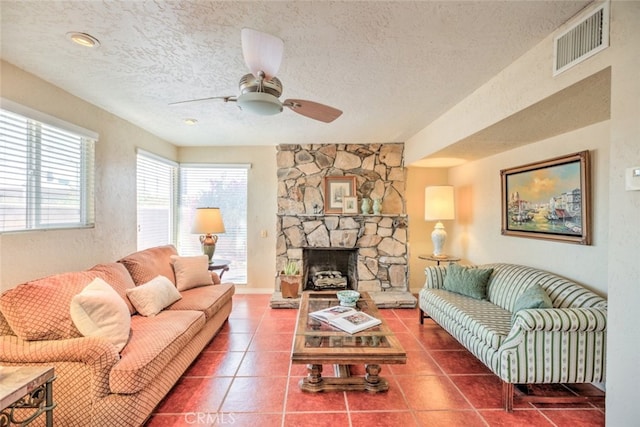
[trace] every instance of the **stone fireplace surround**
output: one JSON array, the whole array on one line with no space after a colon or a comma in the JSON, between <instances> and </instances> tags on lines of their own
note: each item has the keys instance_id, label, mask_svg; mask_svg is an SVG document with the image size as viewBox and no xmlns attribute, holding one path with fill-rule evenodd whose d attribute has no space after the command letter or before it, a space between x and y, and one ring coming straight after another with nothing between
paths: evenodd
<instances>
[{"instance_id":1,"label":"stone fireplace surround","mask_svg":"<svg viewBox=\"0 0 640 427\"><path fill-rule=\"evenodd\" d=\"M408 292L407 269L408 262L407 245L407 217L403 215L382 215L278 215L278 232L282 234L287 243L286 252L288 259L298 261L304 276L304 252L309 249L356 249L357 253L354 279L356 284L349 287L361 291L367 291L379 307L415 307L416 298ZM283 298L278 288L271 298L271 308L297 308L299 299Z\"/></svg>"},{"instance_id":2,"label":"stone fireplace surround","mask_svg":"<svg viewBox=\"0 0 640 427\"><path fill-rule=\"evenodd\" d=\"M383 144L338 144L282 145L277 146L278 201L276 261L277 271L281 270L287 262L295 261L304 274L304 251L311 248L332 250L339 249L352 249L357 250L356 265L351 267L355 271L351 279L357 290L369 293L379 307L415 307L417 300L408 290L408 218L405 213L405 171L403 165L403 144L399 143ZM324 179L328 176L356 176L356 193L359 205L363 197L382 199L382 213L377 215L369 214L324 214ZM282 298L277 276L271 302L271 308L297 308L299 299Z\"/></svg>"}]
</instances>

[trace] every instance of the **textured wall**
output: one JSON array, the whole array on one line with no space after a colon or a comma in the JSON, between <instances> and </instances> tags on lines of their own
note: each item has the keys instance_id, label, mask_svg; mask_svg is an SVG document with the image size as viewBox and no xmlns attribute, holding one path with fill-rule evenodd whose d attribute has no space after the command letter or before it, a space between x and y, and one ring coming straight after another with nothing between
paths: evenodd
<instances>
[{"instance_id":1,"label":"textured wall","mask_svg":"<svg viewBox=\"0 0 640 427\"><path fill-rule=\"evenodd\" d=\"M136 146L171 159L176 159L176 147L125 121L61 90L54 86L3 61L1 65L1 91L3 97L31 108L99 133L99 140L96 146L96 223L94 228L63 230L37 231L3 234L0 249L0 282L2 291L27 280L65 271L84 269L101 262L110 262L136 250Z\"/></svg>"},{"instance_id":2,"label":"textured wall","mask_svg":"<svg viewBox=\"0 0 640 427\"><path fill-rule=\"evenodd\" d=\"M630 425L640 417L640 407L635 404L635 388L640 379L640 366L637 362L637 355L640 351L640 329L628 327L637 323L637 303L640 299L640 257L637 244L640 239L640 192L624 191L623 172L625 168L637 165L640 160L640 104L640 81L637 76L640 65L640 2L612 0L611 5L610 47L554 78L551 74L552 40L551 35L493 78L406 143L406 160L408 164L458 140L473 134L607 67L611 67L611 120L572 132L451 170L451 181L462 186L457 197L470 207L466 219L456 221L455 233L458 247L470 263L503 258L524 264L536 264L578 280L609 299L607 385L607 425ZM499 178L494 174L501 169L587 148L594 151L594 245L590 247L502 237L497 214L499 207Z\"/></svg>"}]
</instances>

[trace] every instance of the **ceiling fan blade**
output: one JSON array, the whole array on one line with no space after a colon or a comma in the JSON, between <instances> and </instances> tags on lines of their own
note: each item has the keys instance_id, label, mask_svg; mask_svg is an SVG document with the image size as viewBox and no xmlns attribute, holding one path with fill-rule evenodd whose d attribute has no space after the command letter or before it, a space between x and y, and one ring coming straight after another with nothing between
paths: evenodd
<instances>
[{"instance_id":1,"label":"ceiling fan blade","mask_svg":"<svg viewBox=\"0 0 640 427\"><path fill-rule=\"evenodd\" d=\"M242 28L241 34L243 54L246 65L254 76L258 77L260 70L264 73L266 81L275 76L280 66L283 54L283 41L279 38L272 35L248 28Z\"/></svg>"},{"instance_id":2,"label":"ceiling fan blade","mask_svg":"<svg viewBox=\"0 0 640 427\"><path fill-rule=\"evenodd\" d=\"M310 118L327 123L330 123L342 115L342 111L332 107L318 103L306 100L294 99L288 99L282 104L297 113Z\"/></svg>"},{"instance_id":3,"label":"ceiling fan blade","mask_svg":"<svg viewBox=\"0 0 640 427\"><path fill-rule=\"evenodd\" d=\"M221 99L225 102L233 101L237 101L235 96L215 96L213 97L209 97L189 100L174 102L167 104L170 106L179 105L189 103L205 101L217 99Z\"/></svg>"}]
</instances>

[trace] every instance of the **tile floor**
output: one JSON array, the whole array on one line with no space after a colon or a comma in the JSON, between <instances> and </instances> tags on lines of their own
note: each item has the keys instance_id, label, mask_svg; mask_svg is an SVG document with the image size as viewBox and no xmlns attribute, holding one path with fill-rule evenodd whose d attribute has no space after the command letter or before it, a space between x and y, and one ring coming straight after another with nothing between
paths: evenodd
<instances>
[{"instance_id":1,"label":"tile floor","mask_svg":"<svg viewBox=\"0 0 640 427\"><path fill-rule=\"evenodd\" d=\"M147 423L147 427L170 426L287 426L375 427L384 426L466 426L605 426L604 407L588 403L559 405L519 403L511 414L501 410L501 388L499 380L446 332L429 319L419 325L417 309L386 309L381 312L404 346L408 356L407 365L383 365L382 374L389 380L390 388L386 393L349 392L303 393L296 384L306 373L305 365L291 365L289 358L297 311L293 309L270 309L269 304L270 295L235 295L233 311L228 322L187 371L164 400L160 403ZM548 387L547 393L570 393L565 387ZM578 393L586 394L598 391L590 386L577 388ZM323 370L331 374L332 368L327 366Z\"/></svg>"}]
</instances>

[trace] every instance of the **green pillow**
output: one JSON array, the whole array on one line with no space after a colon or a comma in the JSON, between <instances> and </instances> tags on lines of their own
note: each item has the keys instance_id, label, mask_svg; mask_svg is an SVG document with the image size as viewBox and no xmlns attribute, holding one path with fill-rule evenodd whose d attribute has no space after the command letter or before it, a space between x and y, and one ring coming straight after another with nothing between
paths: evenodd
<instances>
[{"instance_id":1,"label":"green pillow","mask_svg":"<svg viewBox=\"0 0 640 427\"><path fill-rule=\"evenodd\" d=\"M513 317L520 310L526 309L547 308L552 308L553 306L550 298L542 287L538 283L524 291L517 299L514 306Z\"/></svg>"},{"instance_id":2,"label":"green pillow","mask_svg":"<svg viewBox=\"0 0 640 427\"><path fill-rule=\"evenodd\" d=\"M457 264L449 264L444 282L444 289L453 292L468 296L477 299L486 299L486 290L489 278L493 272L493 268L485 269L464 267Z\"/></svg>"}]
</instances>

